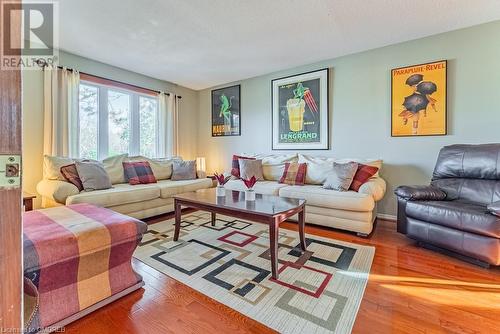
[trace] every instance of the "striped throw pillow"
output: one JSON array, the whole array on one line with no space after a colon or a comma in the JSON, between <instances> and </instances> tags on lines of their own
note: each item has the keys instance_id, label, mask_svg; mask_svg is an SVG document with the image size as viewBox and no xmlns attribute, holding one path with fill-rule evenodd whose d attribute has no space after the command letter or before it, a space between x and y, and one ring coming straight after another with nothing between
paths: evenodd
<instances>
[{"instance_id":1,"label":"striped throw pillow","mask_svg":"<svg viewBox=\"0 0 500 334\"><path fill-rule=\"evenodd\" d=\"M369 180L372 176L376 174L379 169L379 168L372 166L366 165L359 163L358 168L349 189L358 192L360 187Z\"/></svg>"},{"instance_id":2,"label":"striped throw pillow","mask_svg":"<svg viewBox=\"0 0 500 334\"><path fill-rule=\"evenodd\" d=\"M150 166L149 162L145 161L138 161L134 162L123 162L123 166L126 180L128 181L130 185L156 183L157 181L154 175Z\"/></svg>"},{"instance_id":3,"label":"striped throw pillow","mask_svg":"<svg viewBox=\"0 0 500 334\"><path fill-rule=\"evenodd\" d=\"M306 163L300 163L294 162L290 163L288 161L285 165L284 173L278 182L291 185L304 185L306 173L307 165Z\"/></svg>"}]
</instances>

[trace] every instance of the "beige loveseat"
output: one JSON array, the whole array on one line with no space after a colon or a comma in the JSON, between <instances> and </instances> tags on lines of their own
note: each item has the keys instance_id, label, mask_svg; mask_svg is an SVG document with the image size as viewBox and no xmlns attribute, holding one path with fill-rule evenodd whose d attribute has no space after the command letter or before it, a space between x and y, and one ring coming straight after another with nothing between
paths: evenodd
<instances>
[{"instance_id":1,"label":"beige loveseat","mask_svg":"<svg viewBox=\"0 0 500 334\"><path fill-rule=\"evenodd\" d=\"M305 199L307 203L306 208L306 222L314 224L356 232L361 235L365 236L371 233L377 212L377 202L384 197L386 189L386 183L377 172L368 182L361 186L358 192L352 191L342 192L331 190L323 189L322 185L326 178L328 171L332 169L333 162L343 163L353 161L377 167L381 169L383 160L373 159L337 159L329 157L319 157L299 154L281 155L256 155L243 153L242 156L253 157L263 160L263 173L265 181L258 181L254 187L256 193L277 195L283 197ZM302 186L293 186L277 183L283 173L286 162L292 162L307 163L306 184ZM246 187L241 180L231 180L225 185L226 189L244 191Z\"/></svg>"},{"instance_id":2,"label":"beige loveseat","mask_svg":"<svg viewBox=\"0 0 500 334\"><path fill-rule=\"evenodd\" d=\"M104 159L103 164L110 178L113 185L112 189L79 192L76 186L65 181L60 172L60 167L72 163L72 159L44 156L44 179L37 186L37 191L42 197L42 207L46 208L56 206L83 203L88 203L108 208L114 211L140 219L173 211L173 195L212 187L212 180L207 178L200 178L192 180L172 181L170 178L172 174L172 160L165 159L161 160L141 157L129 157L125 154ZM148 160L157 179L157 183L141 185L129 185L125 180L122 163L124 161L132 161L134 160Z\"/></svg>"}]
</instances>

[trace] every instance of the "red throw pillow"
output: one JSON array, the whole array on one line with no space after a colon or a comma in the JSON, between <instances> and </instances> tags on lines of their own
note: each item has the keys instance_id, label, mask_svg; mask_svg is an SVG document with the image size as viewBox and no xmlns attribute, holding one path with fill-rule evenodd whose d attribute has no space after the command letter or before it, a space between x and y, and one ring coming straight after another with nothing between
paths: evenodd
<instances>
[{"instance_id":1,"label":"red throw pillow","mask_svg":"<svg viewBox=\"0 0 500 334\"><path fill-rule=\"evenodd\" d=\"M369 180L372 176L376 174L379 169L379 168L359 163L358 168L351 184L349 189L357 192L361 186Z\"/></svg>"},{"instance_id":2,"label":"red throw pillow","mask_svg":"<svg viewBox=\"0 0 500 334\"><path fill-rule=\"evenodd\" d=\"M129 184L132 185L143 184L156 183L157 181L154 175L150 166L149 162L145 161L139 161L135 162L123 162L124 171L126 180L128 180Z\"/></svg>"},{"instance_id":3,"label":"red throw pillow","mask_svg":"<svg viewBox=\"0 0 500 334\"><path fill-rule=\"evenodd\" d=\"M63 176L68 182L73 184L77 187L80 192L84 190L84 188L82 182L80 178L75 164L73 163L74 164L67 165L60 168L60 171Z\"/></svg>"},{"instance_id":4,"label":"red throw pillow","mask_svg":"<svg viewBox=\"0 0 500 334\"><path fill-rule=\"evenodd\" d=\"M240 168L238 160L239 159L256 160L255 158L233 155L232 160L232 164L231 175L236 176L234 177L240 178Z\"/></svg>"},{"instance_id":5,"label":"red throw pillow","mask_svg":"<svg viewBox=\"0 0 500 334\"><path fill-rule=\"evenodd\" d=\"M281 183L292 185L304 185L306 173L307 165L306 163L295 163L297 162L290 163L286 162L284 172L279 181Z\"/></svg>"}]
</instances>

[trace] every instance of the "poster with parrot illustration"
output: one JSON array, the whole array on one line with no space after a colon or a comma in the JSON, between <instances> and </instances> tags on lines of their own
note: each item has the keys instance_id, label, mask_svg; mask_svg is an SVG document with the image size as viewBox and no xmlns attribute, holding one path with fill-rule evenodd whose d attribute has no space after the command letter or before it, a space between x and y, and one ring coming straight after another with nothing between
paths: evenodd
<instances>
[{"instance_id":1,"label":"poster with parrot illustration","mask_svg":"<svg viewBox=\"0 0 500 334\"><path fill-rule=\"evenodd\" d=\"M234 86L213 90L212 91L212 137L227 136L237 136L241 135L240 102L240 85L236 85Z\"/></svg>"},{"instance_id":2,"label":"poster with parrot illustration","mask_svg":"<svg viewBox=\"0 0 500 334\"><path fill-rule=\"evenodd\" d=\"M272 127L273 131L272 142L272 149L277 150L323 150L328 149L329 144L328 103L328 69L320 70L272 80Z\"/></svg>"},{"instance_id":3,"label":"poster with parrot illustration","mask_svg":"<svg viewBox=\"0 0 500 334\"><path fill-rule=\"evenodd\" d=\"M446 135L447 129L447 60L393 69L391 72L392 89L392 103L391 116L392 120L391 135L395 137L402 136L421 136Z\"/></svg>"}]
</instances>

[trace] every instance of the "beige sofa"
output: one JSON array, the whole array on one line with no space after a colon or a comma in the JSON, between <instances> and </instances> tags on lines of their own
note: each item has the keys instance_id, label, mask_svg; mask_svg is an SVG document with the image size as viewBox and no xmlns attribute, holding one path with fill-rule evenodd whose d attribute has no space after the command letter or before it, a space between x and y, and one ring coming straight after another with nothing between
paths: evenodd
<instances>
[{"instance_id":1,"label":"beige sofa","mask_svg":"<svg viewBox=\"0 0 500 334\"><path fill-rule=\"evenodd\" d=\"M384 197L386 189L386 183L377 172L368 182L361 186L358 192L353 191L341 192L321 188L327 173L331 168L333 161L344 162L354 161L378 167L380 171L382 164L382 160L374 159L338 159L327 157L318 157L300 154L280 155L256 155L243 153L242 156L254 157L263 161L263 172L265 181L259 181L254 187L256 193L277 195L284 197L305 199L307 203L306 208L306 222L314 224L356 232L363 236L369 235L372 231L377 212L377 202ZM277 183L283 173L285 163L294 161L307 164L306 184L302 186L293 186ZM226 189L244 191L246 187L241 180L231 180L225 185Z\"/></svg>"},{"instance_id":2,"label":"beige sofa","mask_svg":"<svg viewBox=\"0 0 500 334\"><path fill-rule=\"evenodd\" d=\"M174 181L170 179L172 172L172 160L165 159L161 160L141 157L128 157L126 154L105 159L103 164L114 186L110 189L86 192L79 192L76 186L65 181L60 172L60 167L71 163L73 159L44 156L44 179L37 186L37 191L42 197L42 207L46 208L56 206L83 203L89 203L108 208L114 211L140 219L174 211L172 195L212 187L212 180L204 177L191 180ZM141 185L129 185L125 180L122 165L122 161L145 160L149 161L153 171L158 181L157 183Z\"/></svg>"}]
</instances>

